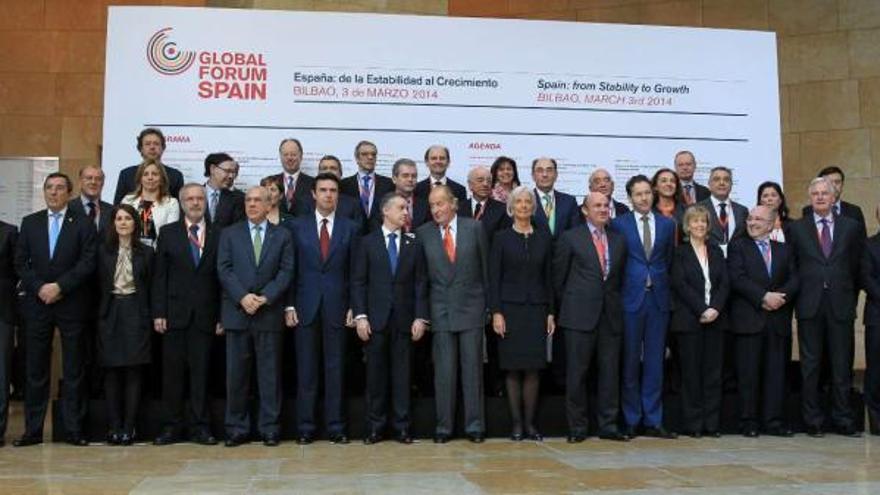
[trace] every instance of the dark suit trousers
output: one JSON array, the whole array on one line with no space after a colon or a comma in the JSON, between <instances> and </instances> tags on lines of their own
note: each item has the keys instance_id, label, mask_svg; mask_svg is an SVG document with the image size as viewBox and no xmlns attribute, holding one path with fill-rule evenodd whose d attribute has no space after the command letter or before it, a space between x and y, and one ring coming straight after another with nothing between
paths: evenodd
<instances>
[{"instance_id":1,"label":"dark suit trousers","mask_svg":"<svg viewBox=\"0 0 880 495\"><path fill-rule=\"evenodd\" d=\"M741 409L740 420L743 427L757 426L759 408L764 429L782 428L786 424L784 410L787 366L790 359L791 337L782 336L768 328L764 328L760 333L750 334L738 334L734 335L738 390Z\"/></svg>"},{"instance_id":2,"label":"dark suit trousers","mask_svg":"<svg viewBox=\"0 0 880 495\"><path fill-rule=\"evenodd\" d=\"M316 407L319 389L321 364L323 356L324 393L324 417L327 435L346 434L346 416L344 394L346 331L344 326L327 323L319 316L309 325L295 328L297 372L297 425L299 434L313 435L316 429ZM319 308L319 315L324 308Z\"/></svg>"},{"instance_id":3,"label":"dark suit trousers","mask_svg":"<svg viewBox=\"0 0 880 495\"><path fill-rule=\"evenodd\" d=\"M207 397L208 385L208 377L211 349L214 334L206 329L190 327L190 328L169 330L162 338L163 344L163 394L169 420L167 426L180 433L184 425L184 399L188 382L189 388L190 435L198 431L209 431L209 418Z\"/></svg>"},{"instance_id":4,"label":"dark suit trousers","mask_svg":"<svg viewBox=\"0 0 880 495\"><path fill-rule=\"evenodd\" d=\"M435 390L436 420L435 433L441 435L453 435L454 425L459 364L461 369L462 391L464 406L465 430L466 434L484 434L485 430L483 394L482 362L483 352L483 326L458 332L433 332L432 351L435 368L434 378Z\"/></svg>"},{"instance_id":5,"label":"dark suit trousers","mask_svg":"<svg viewBox=\"0 0 880 495\"><path fill-rule=\"evenodd\" d=\"M619 408L619 372L622 336L612 334L603 317L595 330L587 332L567 329L563 329L566 353L566 413L570 435L584 435L588 433L587 376L594 354L598 360L597 367L598 376L597 403L597 427L600 434L617 431L617 420Z\"/></svg>"},{"instance_id":6,"label":"dark suit trousers","mask_svg":"<svg viewBox=\"0 0 880 495\"><path fill-rule=\"evenodd\" d=\"M13 327L10 323L0 320L0 439L4 436L6 431L8 415L9 397L9 383L11 367L11 363L13 339Z\"/></svg>"},{"instance_id":7,"label":"dark suit trousers","mask_svg":"<svg viewBox=\"0 0 880 495\"><path fill-rule=\"evenodd\" d=\"M280 434L280 417L282 401L282 394L280 377L282 333L247 330L226 330L227 357L227 395L225 425L227 438L234 436L248 435L251 431L250 418L250 398L251 374L256 360L257 379L259 396L259 433L264 436Z\"/></svg>"},{"instance_id":8,"label":"dark suit trousers","mask_svg":"<svg viewBox=\"0 0 880 495\"><path fill-rule=\"evenodd\" d=\"M675 334L679 351L682 377L681 397L682 401L682 412L681 427L685 432L719 431L719 426L722 395L722 368L724 333L717 323L701 325L700 330L695 332L683 332Z\"/></svg>"},{"instance_id":9,"label":"dark suit trousers","mask_svg":"<svg viewBox=\"0 0 880 495\"><path fill-rule=\"evenodd\" d=\"M63 383L61 404L65 429L70 436L80 434L87 407L84 392L83 339L81 321L61 320L54 317L51 310L40 304L30 315L25 334L26 342L25 434L29 436L42 436L44 422L49 401L52 342L56 324L60 331L62 352L62 373Z\"/></svg>"},{"instance_id":10,"label":"dark suit trousers","mask_svg":"<svg viewBox=\"0 0 880 495\"><path fill-rule=\"evenodd\" d=\"M411 336L409 329L401 329L390 323L386 328L373 331L369 341L365 342L366 358L366 372L367 432L383 433L387 422L389 387L389 374L390 378L392 425L395 432L408 431L410 426L410 380Z\"/></svg>"},{"instance_id":11,"label":"dark suit trousers","mask_svg":"<svg viewBox=\"0 0 880 495\"><path fill-rule=\"evenodd\" d=\"M799 348L802 380L802 412L806 426L823 427L824 416L819 395L819 381L822 356L826 351L830 359L832 400L831 417L834 426L847 428L853 425L853 412L849 401L852 378L854 332L852 320L836 320L830 308L831 302L826 293L822 298L816 315L812 319L798 319Z\"/></svg>"},{"instance_id":12,"label":"dark suit trousers","mask_svg":"<svg viewBox=\"0 0 880 495\"><path fill-rule=\"evenodd\" d=\"M663 369L666 345L666 336L669 317L669 313L660 310L653 291L646 291L645 298L641 307L635 312L624 312L624 331L622 361L622 407L626 424L630 426L638 426L641 421L648 428L662 426L663 416L662 397L663 379Z\"/></svg>"},{"instance_id":13,"label":"dark suit trousers","mask_svg":"<svg viewBox=\"0 0 880 495\"><path fill-rule=\"evenodd\" d=\"M871 433L880 432L880 322L876 321L866 322L865 333L865 346L866 366L864 384L864 398L869 418L869 425Z\"/></svg>"}]
</instances>

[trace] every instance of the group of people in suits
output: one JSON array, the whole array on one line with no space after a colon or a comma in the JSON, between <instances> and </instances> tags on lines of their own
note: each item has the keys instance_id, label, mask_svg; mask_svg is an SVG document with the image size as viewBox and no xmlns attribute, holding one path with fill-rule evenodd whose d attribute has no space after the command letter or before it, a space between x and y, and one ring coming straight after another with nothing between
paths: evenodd
<instances>
[{"instance_id":1,"label":"group of people in suits","mask_svg":"<svg viewBox=\"0 0 880 495\"><path fill-rule=\"evenodd\" d=\"M54 328L59 328L63 358L61 413L68 443L88 444L83 428L90 380L103 380L110 444L133 444L141 396L150 376L158 375L167 420L155 445L183 441L215 445L208 405L211 383L221 379L226 397L224 444L233 447L250 441L255 431L267 447L280 444L282 397L296 396L296 443L311 444L322 430L332 443L348 443L347 373L353 355L363 357L366 387L365 443L412 442L411 394L420 387L434 389L436 419L433 440L442 444L455 437L457 402L461 397L464 435L475 444L486 439L485 378L496 376L508 397L513 440L542 440L537 414L542 374L564 389L569 442L580 443L594 432L602 439L626 441L638 435L661 437L720 435L721 400L727 355L738 385L741 430L745 436L794 434L783 412L794 313L798 317L804 423L810 436L821 436L827 426L819 392L823 362L830 363L831 425L840 435L858 435L848 393L852 384L853 328L858 291L868 292L865 316L868 363L865 391L872 432L880 432L880 374L877 370L880 244L876 235L868 240L860 209L841 200L844 174L837 166L825 169L809 184L810 203L801 220L790 220L780 185L763 183L752 211L732 200L733 171L714 166L707 187L695 183L696 158L688 150L676 154L673 167L629 178L625 187L632 208L613 200L614 180L604 168L592 172L583 202L555 188L559 165L545 156L531 162L533 189L520 184L515 160L500 156L491 167L472 167L463 186L447 176L451 155L445 146L430 146L423 157L430 176L419 182L416 162L402 157L393 164L391 178L376 174L378 146L363 140L354 147L357 173L343 178L341 161L331 154L320 158L316 177L302 172L303 143L290 137L278 145L282 171L243 191L233 187L240 166L225 152L205 157L205 183L184 183L181 173L161 162L166 143L160 129L146 129L136 139L142 162L121 172L113 205L100 200L104 177L97 166L79 171L79 197L66 174L50 173L42 187L47 208L23 218L20 229L0 223L0 381L7 384L17 291L21 290L26 360L25 432L14 445L41 444L49 391L49 366ZM681 374L682 422L674 428L664 420L663 396L668 349ZM295 359L296 391L283 388L282 370L287 359ZM5 432L8 386L0 390L0 433ZM292 333L295 354L285 356L285 336ZM251 418L251 396L258 397L257 418ZM588 406L595 373L595 408Z\"/></svg>"}]
</instances>

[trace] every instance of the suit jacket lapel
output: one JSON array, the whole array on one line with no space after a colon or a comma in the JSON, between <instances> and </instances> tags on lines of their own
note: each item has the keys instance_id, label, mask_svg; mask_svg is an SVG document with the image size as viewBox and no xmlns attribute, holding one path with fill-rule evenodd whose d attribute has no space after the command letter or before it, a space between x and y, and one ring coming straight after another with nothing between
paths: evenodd
<instances>
[{"instance_id":1,"label":"suit jacket lapel","mask_svg":"<svg viewBox=\"0 0 880 495\"><path fill-rule=\"evenodd\" d=\"M337 212L336 218L334 220L332 230L330 233L330 244L327 258L325 261L325 263L329 261L333 256L339 245L342 241L341 237L343 236L342 229L338 226L341 219Z\"/></svg>"},{"instance_id":2,"label":"suit jacket lapel","mask_svg":"<svg viewBox=\"0 0 880 495\"><path fill-rule=\"evenodd\" d=\"M636 250L636 256L641 260L648 262L648 260L645 254L644 246L638 223L640 220L635 219L637 214L635 211L628 218L623 221L630 223L628 227L635 239L635 244L640 248ZM652 247L652 255L653 253L653 245Z\"/></svg>"},{"instance_id":3,"label":"suit jacket lapel","mask_svg":"<svg viewBox=\"0 0 880 495\"><path fill-rule=\"evenodd\" d=\"M305 235L308 242L306 243L309 249L312 250L314 256L320 261L320 242L317 231L317 223L314 214L311 214L306 217L307 219L303 226L307 231Z\"/></svg>"},{"instance_id":4,"label":"suit jacket lapel","mask_svg":"<svg viewBox=\"0 0 880 495\"><path fill-rule=\"evenodd\" d=\"M385 271L391 276L392 280L396 277L392 274L390 261L382 229L378 229L375 237L374 244L374 248L379 255L380 263ZM401 248L398 253L398 268L400 264L399 261L402 256L403 248L403 239L400 239Z\"/></svg>"},{"instance_id":5,"label":"suit jacket lapel","mask_svg":"<svg viewBox=\"0 0 880 495\"><path fill-rule=\"evenodd\" d=\"M432 227L429 231L429 242L435 245L439 253L441 260L446 269L438 271L449 278L451 278L451 271L453 268L452 264L449 260L444 248L443 239L440 233L440 228L436 223L431 222Z\"/></svg>"},{"instance_id":6,"label":"suit jacket lapel","mask_svg":"<svg viewBox=\"0 0 880 495\"><path fill-rule=\"evenodd\" d=\"M62 248L62 246L67 244L70 237L74 235L72 228L74 223L76 214L68 208L67 212L61 222L59 235L55 247L55 254Z\"/></svg>"},{"instance_id":7,"label":"suit jacket lapel","mask_svg":"<svg viewBox=\"0 0 880 495\"><path fill-rule=\"evenodd\" d=\"M257 266L259 266L265 258L270 246L275 236L275 226L270 222L266 222L266 231L263 240L261 249L260 260Z\"/></svg>"},{"instance_id":8,"label":"suit jacket lapel","mask_svg":"<svg viewBox=\"0 0 880 495\"><path fill-rule=\"evenodd\" d=\"M257 264L254 254L253 243L253 239L250 224L249 222L245 222L242 231L247 248L246 250L248 258L252 264L256 268ZM262 244L265 245L265 242Z\"/></svg>"}]
</instances>

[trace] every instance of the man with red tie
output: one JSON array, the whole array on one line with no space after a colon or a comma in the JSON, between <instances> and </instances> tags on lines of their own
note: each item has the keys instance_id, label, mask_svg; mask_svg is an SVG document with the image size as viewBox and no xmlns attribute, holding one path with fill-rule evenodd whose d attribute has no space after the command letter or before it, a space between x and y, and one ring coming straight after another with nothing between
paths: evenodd
<instances>
[{"instance_id":1,"label":"man with red tie","mask_svg":"<svg viewBox=\"0 0 880 495\"><path fill-rule=\"evenodd\" d=\"M300 140L293 138L287 138L282 140L279 146L279 155L284 171L274 177L284 185L284 197L279 204L279 210L284 213L288 213L295 216L307 211L314 178L302 172L301 168L303 149Z\"/></svg>"},{"instance_id":2,"label":"man with red tie","mask_svg":"<svg viewBox=\"0 0 880 495\"><path fill-rule=\"evenodd\" d=\"M797 272L800 282L800 288L795 307L798 320L799 350L802 380L802 412L808 434L813 437L823 437L824 412L821 405L819 390L820 369L824 352L828 353L831 371L831 419L837 433L847 436L858 436L853 412L849 399L852 377L854 334L853 326L859 289L860 258L863 240L860 227L854 219L834 215L835 188L827 177L819 177L812 180L808 190L813 214L791 223L791 241L797 261Z\"/></svg>"},{"instance_id":3,"label":"man with red tie","mask_svg":"<svg viewBox=\"0 0 880 495\"><path fill-rule=\"evenodd\" d=\"M679 177L681 185L681 190L687 205L691 205L709 198L710 192L708 188L696 182L694 178L696 167L696 160L693 153L687 150L683 150L676 153L674 160L674 168Z\"/></svg>"}]
</instances>

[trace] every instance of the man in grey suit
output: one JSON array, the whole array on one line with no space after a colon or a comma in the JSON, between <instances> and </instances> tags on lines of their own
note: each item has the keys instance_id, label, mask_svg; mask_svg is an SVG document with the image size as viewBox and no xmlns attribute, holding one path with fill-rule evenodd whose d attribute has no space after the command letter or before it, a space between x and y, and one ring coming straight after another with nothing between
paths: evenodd
<instances>
[{"instance_id":1,"label":"man in grey suit","mask_svg":"<svg viewBox=\"0 0 880 495\"><path fill-rule=\"evenodd\" d=\"M267 189L257 186L249 189L245 198L245 212L248 219L230 226L222 231L217 257L218 275L223 289L221 318L226 334L227 366L226 447L234 447L247 442L250 430L249 403L251 371L255 358L260 401L259 416L259 428L265 446L278 446L280 439L281 386L281 357L285 294L293 276L294 261L292 240L287 229L277 227L267 221L269 206L269 194Z\"/></svg>"},{"instance_id":2,"label":"man in grey suit","mask_svg":"<svg viewBox=\"0 0 880 495\"><path fill-rule=\"evenodd\" d=\"M474 219L457 216L457 199L449 186L442 185L433 187L428 198L433 221L425 224L417 229L417 237L422 239L428 272L430 311L433 336L432 350L435 367L435 398L437 419L434 438L434 443L446 443L453 433L458 369L460 364L464 405L465 431L470 442L481 443L485 439L482 370L483 331L486 319L486 288L488 284L488 271L487 262L488 246L482 226Z\"/></svg>"}]
</instances>

